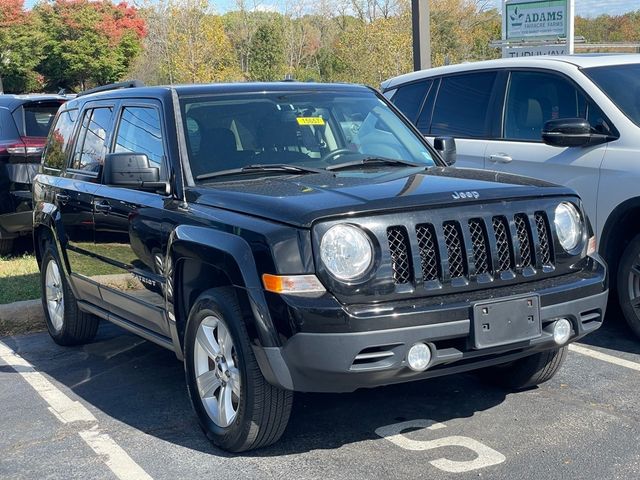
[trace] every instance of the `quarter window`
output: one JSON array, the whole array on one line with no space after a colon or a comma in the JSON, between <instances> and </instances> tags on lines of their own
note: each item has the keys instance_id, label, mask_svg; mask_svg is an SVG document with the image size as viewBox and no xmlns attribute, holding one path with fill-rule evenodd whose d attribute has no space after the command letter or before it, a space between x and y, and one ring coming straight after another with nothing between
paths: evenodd
<instances>
[{"instance_id":1,"label":"quarter window","mask_svg":"<svg viewBox=\"0 0 640 480\"><path fill-rule=\"evenodd\" d=\"M161 168L163 163L164 151L160 118L158 110L151 107L124 107L120 121L114 149L115 153L126 152L144 154L149 158L150 166Z\"/></svg>"},{"instance_id":2,"label":"quarter window","mask_svg":"<svg viewBox=\"0 0 640 480\"><path fill-rule=\"evenodd\" d=\"M107 151L106 138L107 140L107 133L111 123L112 111L112 107L102 107L86 111L83 118L82 125L74 153L72 164L72 169L98 173L104 162L104 158Z\"/></svg>"},{"instance_id":3,"label":"quarter window","mask_svg":"<svg viewBox=\"0 0 640 480\"><path fill-rule=\"evenodd\" d=\"M425 97L431 87L432 81L428 80L410 84L399 88L393 97L392 101L397 108L404 113L407 118L412 122L416 122L419 113Z\"/></svg>"},{"instance_id":4,"label":"quarter window","mask_svg":"<svg viewBox=\"0 0 640 480\"><path fill-rule=\"evenodd\" d=\"M442 78L434 108L430 131L430 135L449 135L470 138L478 138L487 137L489 133L488 111L493 87L497 76L496 72L479 72L452 76Z\"/></svg>"},{"instance_id":5,"label":"quarter window","mask_svg":"<svg viewBox=\"0 0 640 480\"><path fill-rule=\"evenodd\" d=\"M64 167L66 158L66 150L72 135L77 117L77 110L67 110L60 113L51 130L48 140L45 153L43 159L43 163L46 168L56 170L60 170Z\"/></svg>"}]
</instances>

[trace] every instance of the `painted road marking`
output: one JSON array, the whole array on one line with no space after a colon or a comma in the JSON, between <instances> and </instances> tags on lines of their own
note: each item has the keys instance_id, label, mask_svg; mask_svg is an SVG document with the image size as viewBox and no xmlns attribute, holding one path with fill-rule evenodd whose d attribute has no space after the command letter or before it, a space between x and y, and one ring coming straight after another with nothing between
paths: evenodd
<instances>
[{"instance_id":1,"label":"painted road marking","mask_svg":"<svg viewBox=\"0 0 640 480\"><path fill-rule=\"evenodd\" d=\"M462 473L480 469L499 464L504 462L506 458L503 454L472 438L463 436L450 436L427 441L411 439L402 433L407 430L423 429L432 431L446 428L446 425L427 419L417 419L389 425L376 429L375 433L385 439L406 450L415 451L426 451L449 446L465 448L475 453L477 458L469 461L456 461L445 458L440 458L428 462L433 466L443 471L451 473Z\"/></svg>"},{"instance_id":2,"label":"painted road marking","mask_svg":"<svg viewBox=\"0 0 640 480\"><path fill-rule=\"evenodd\" d=\"M146 473L109 435L99 430L96 417L85 407L79 402L71 399L56 387L27 361L16 353L0 340L0 358L24 378L27 383L48 403L49 409L62 423L89 422L95 424L87 429L78 432L79 435L96 454L100 456L109 469L121 480L152 480L151 476Z\"/></svg>"},{"instance_id":3,"label":"painted road marking","mask_svg":"<svg viewBox=\"0 0 640 480\"><path fill-rule=\"evenodd\" d=\"M573 343L569 345L569 350L586 356L633 370L640 371L640 363L634 362L603 353L602 352Z\"/></svg>"}]
</instances>

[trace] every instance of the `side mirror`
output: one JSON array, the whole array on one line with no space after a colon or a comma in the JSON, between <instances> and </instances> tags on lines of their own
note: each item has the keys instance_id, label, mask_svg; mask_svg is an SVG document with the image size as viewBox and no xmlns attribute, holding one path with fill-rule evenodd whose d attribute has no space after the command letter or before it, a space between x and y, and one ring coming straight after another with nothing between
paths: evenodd
<instances>
[{"instance_id":1,"label":"side mirror","mask_svg":"<svg viewBox=\"0 0 640 480\"><path fill-rule=\"evenodd\" d=\"M613 139L613 137L602 133L595 133L589 121L581 118L569 118L552 120L545 123L542 132L542 140L548 145L560 147L576 147L601 144Z\"/></svg>"},{"instance_id":2,"label":"side mirror","mask_svg":"<svg viewBox=\"0 0 640 480\"><path fill-rule=\"evenodd\" d=\"M434 148L440 155L448 166L451 166L455 164L457 155L455 138L447 136L437 137L434 140Z\"/></svg>"},{"instance_id":3,"label":"side mirror","mask_svg":"<svg viewBox=\"0 0 640 480\"><path fill-rule=\"evenodd\" d=\"M137 189L156 190L166 188L167 182L160 182L160 175L159 168L150 166L147 154L133 153L112 153L105 156L103 171L103 184Z\"/></svg>"}]
</instances>

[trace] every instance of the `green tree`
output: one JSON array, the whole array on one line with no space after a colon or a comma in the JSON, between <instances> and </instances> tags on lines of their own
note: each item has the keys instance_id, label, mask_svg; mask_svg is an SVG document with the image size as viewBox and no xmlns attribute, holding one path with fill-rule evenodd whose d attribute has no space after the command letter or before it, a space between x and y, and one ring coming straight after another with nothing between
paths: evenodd
<instances>
[{"instance_id":1,"label":"green tree","mask_svg":"<svg viewBox=\"0 0 640 480\"><path fill-rule=\"evenodd\" d=\"M41 90L43 86L43 77L37 73L36 68L43 57L43 49L44 37L41 32L42 27L38 18L24 10L23 0L0 0L0 76L5 93L21 93Z\"/></svg>"},{"instance_id":2,"label":"green tree","mask_svg":"<svg viewBox=\"0 0 640 480\"><path fill-rule=\"evenodd\" d=\"M250 53L249 76L251 80L260 81L270 81L283 78L286 71L284 49L284 40L281 22L276 20L262 24L258 26L251 42Z\"/></svg>"}]
</instances>

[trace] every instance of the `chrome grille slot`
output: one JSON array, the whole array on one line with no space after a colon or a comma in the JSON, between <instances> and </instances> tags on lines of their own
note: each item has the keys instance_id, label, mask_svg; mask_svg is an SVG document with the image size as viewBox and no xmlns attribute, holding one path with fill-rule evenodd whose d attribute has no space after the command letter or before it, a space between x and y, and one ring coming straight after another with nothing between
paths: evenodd
<instances>
[{"instance_id":1,"label":"chrome grille slot","mask_svg":"<svg viewBox=\"0 0 640 480\"><path fill-rule=\"evenodd\" d=\"M465 276L467 272L466 263L466 259L462 234L459 224L456 222L447 222L443 224L443 229L445 244L447 250L449 263L449 273L451 278L457 278Z\"/></svg>"},{"instance_id":2,"label":"chrome grille slot","mask_svg":"<svg viewBox=\"0 0 640 480\"><path fill-rule=\"evenodd\" d=\"M520 266L523 268L533 266L533 255L532 248L533 242L528 224L528 218L526 214L520 213L517 213L514 218L520 251Z\"/></svg>"},{"instance_id":3,"label":"chrome grille slot","mask_svg":"<svg viewBox=\"0 0 640 480\"><path fill-rule=\"evenodd\" d=\"M497 216L492 219L493 228L496 240L497 252L497 256L499 264L498 272L505 272L511 270L513 266L513 257L511 239L509 232L509 226L506 217L502 216Z\"/></svg>"},{"instance_id":4,"label":"chrome grille slot","mask_svg":"<svg viewBox=\"0 0 640 480\"><path fill-rule=\"evenodd\" d=\"M420 254L422 274L424 281L438 280L441 276L440 263L436 241L436 234L433 225L427 224L421 224L416 226L416 233Z\"/></svg>"},{"instance_id":5,"label":"chrome grille slot","mask_svg":"<svg viewBox=\"0 0 640 480\"><path fill-rule=\"evenodd\" d=\"M536 228L540 247L540 260L543 265L551 265L553 256L552 248L550 240L551 237L546 212L536 212L535 215Z\"/></svg>"},{"instance_id":6,"label":"chrome grille slot","mask_svg":"<svg viewBox=\"0 0 640 480\"><path fill-rule=\"evenodd\" d=\"M491 263L487 235L484 226L484 222L480 219L471 219L469 222L469 229L473 248L475 269L477 275L488 273L491 269Z\"/></svg>"},{"instance_id":7,"label":"chrome grille slot","mask_svg":"<svg viewBox=\"0 0 640 480\"><path fill-rule=\"evenodd\" d=\"M409 241L406 229L400 226L395 226L387 228L387 238L392 262L393 274L393 279L396 284L406 284L410 282L412 278L412 274L409 251Z\"/></svg>"}]
</instances>

